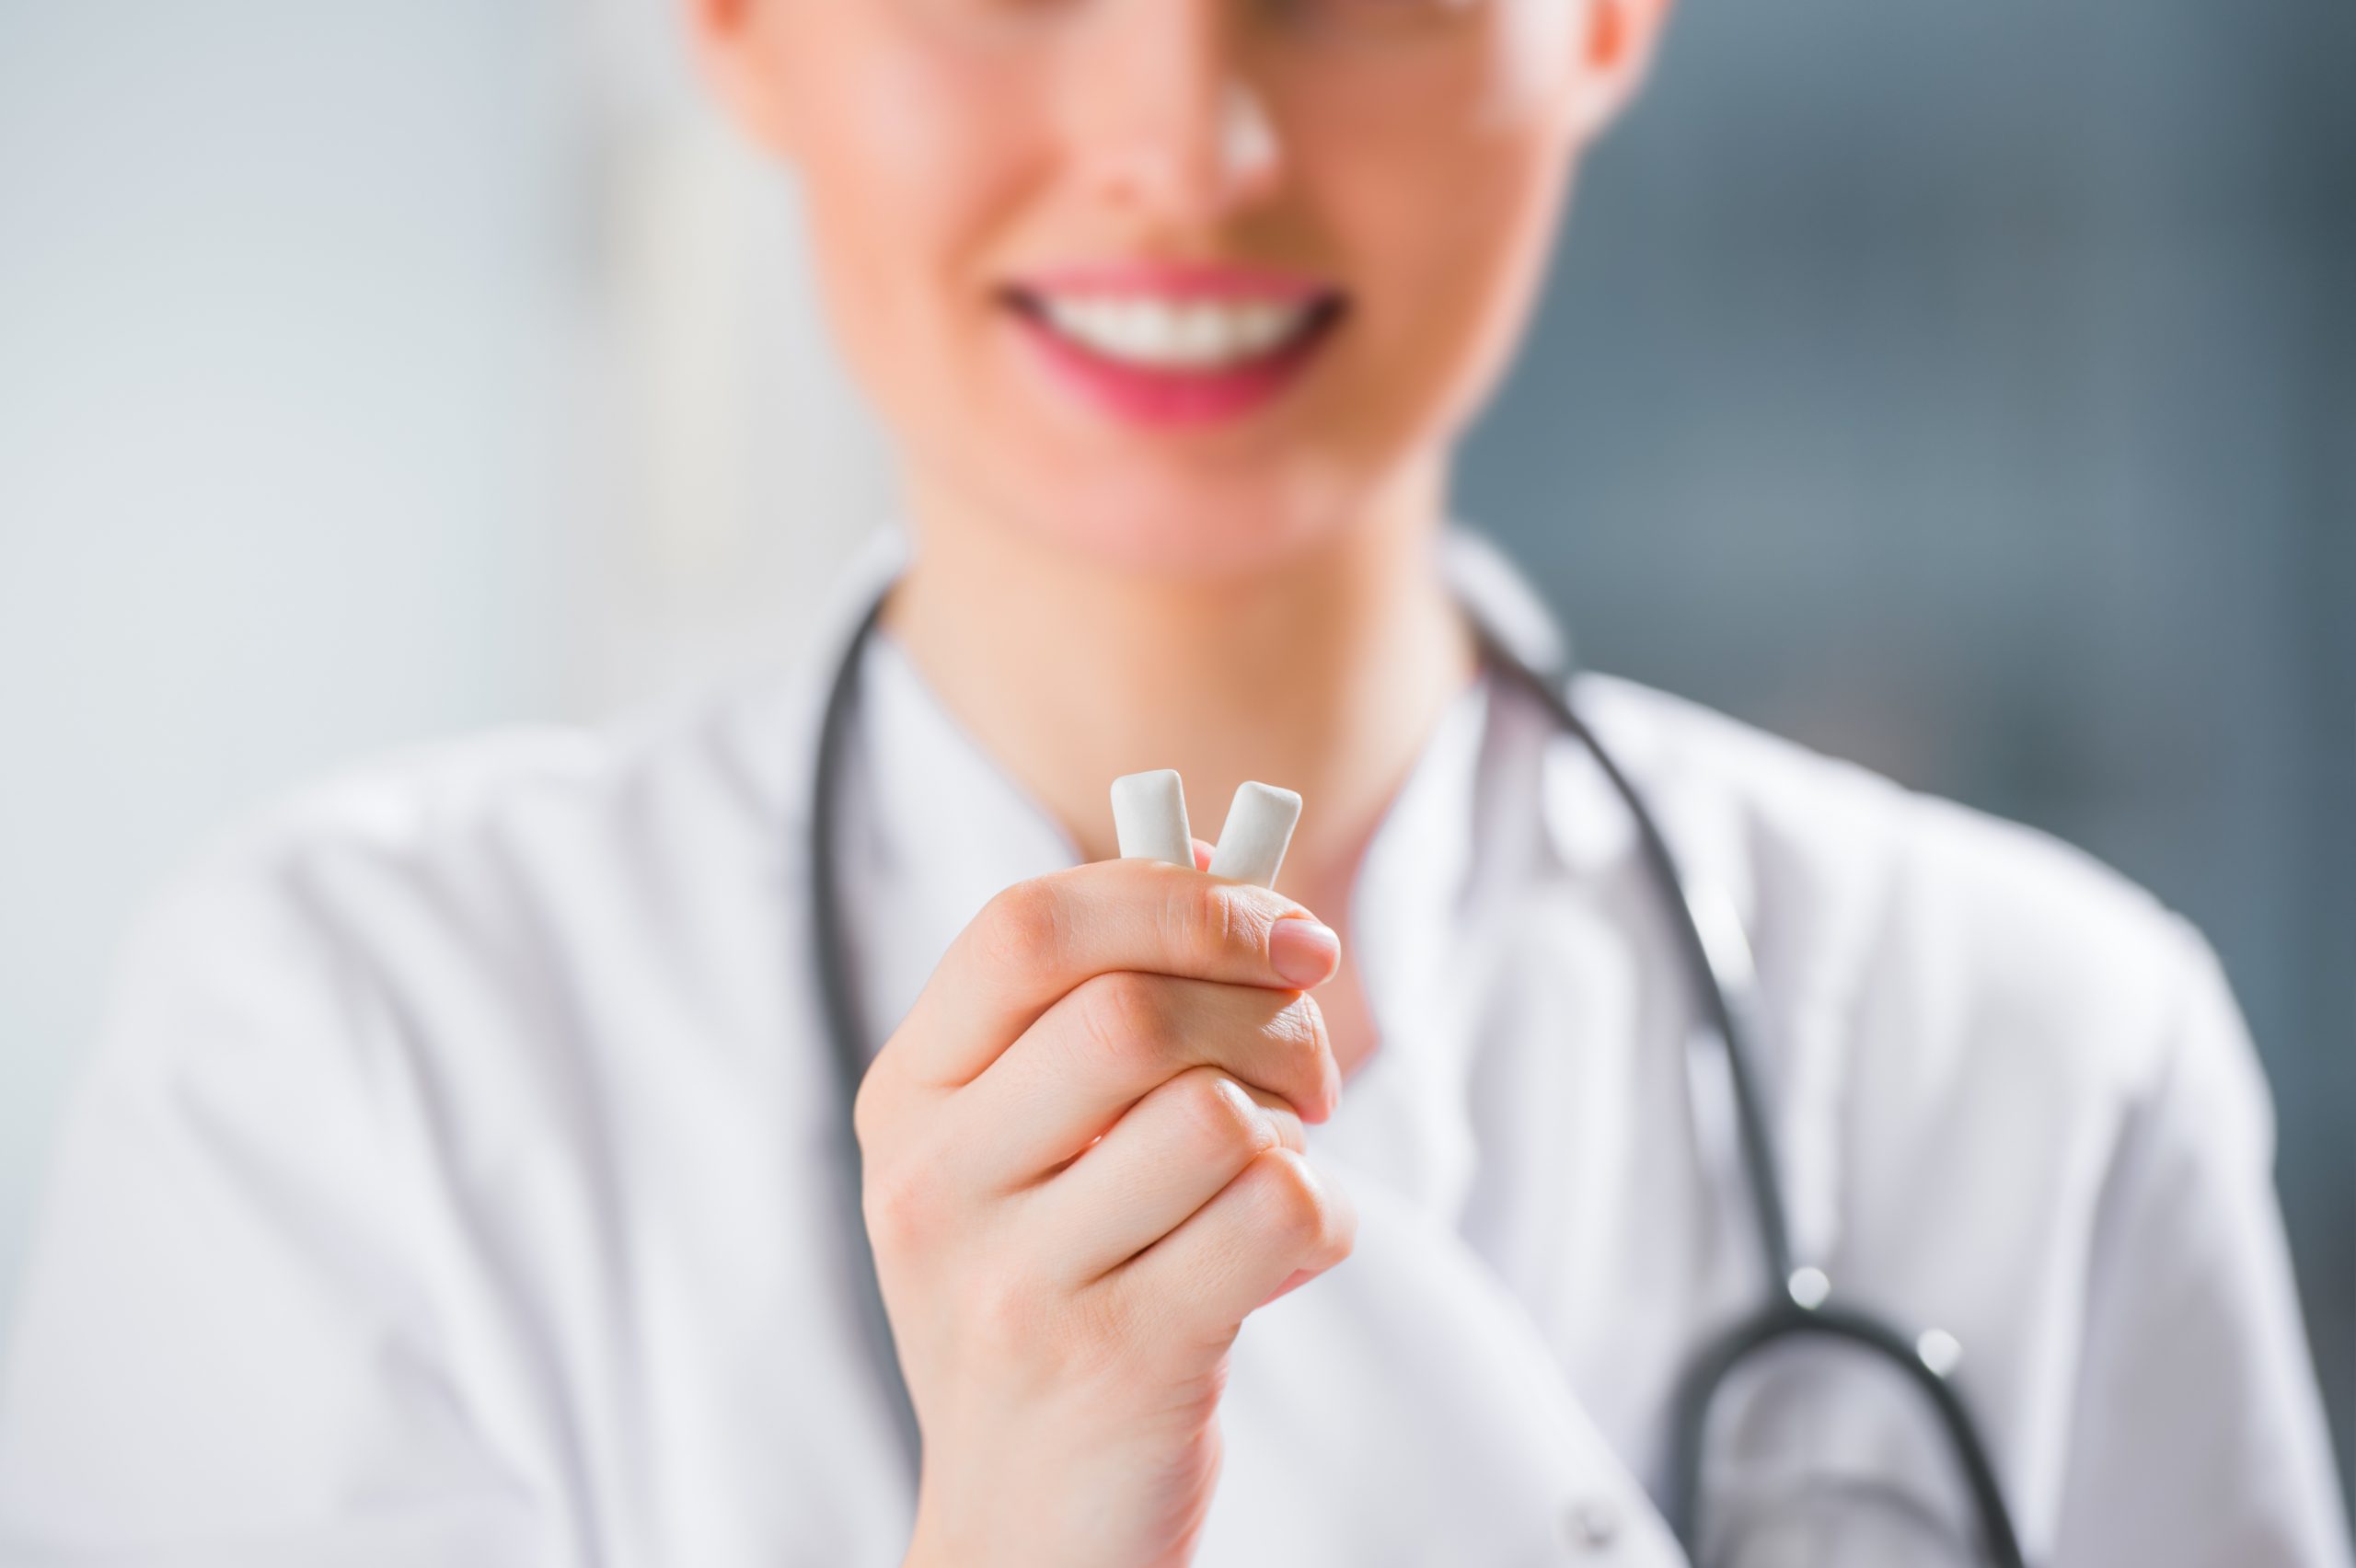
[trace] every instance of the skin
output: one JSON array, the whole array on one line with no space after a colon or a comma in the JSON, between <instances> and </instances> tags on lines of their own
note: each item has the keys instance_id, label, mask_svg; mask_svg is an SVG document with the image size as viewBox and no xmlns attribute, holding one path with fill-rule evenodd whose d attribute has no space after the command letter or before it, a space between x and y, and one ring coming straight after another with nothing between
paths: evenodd
<instances>
[{"instance_id":1,"label":"skin","mask_svg":"<svg viewBox=\"0 0 2356 1568\"><path fill-rule=\"evenodd\" d=\"M1377 1041L1345 950L1349 894L1365 846L1446 705L1475 674L1472 645L1432 563L1454 445L1524 332L1580 153L1636 91L1669 0L1480 0L1386 37L1343 42L1286 17L1380 14L1385 0L996 0L1036 25L1001 37L957 27L958 0L687 0L707 75L740 123L796 175L833 329L895 439L915 553L884 619L946 706L1098 862L1008 889L962 936L873 1067L858 1101L870 1229L927 1451L910 1562L1162 1564L1188 1562L1218 1480L1217 1404L1233 1337L1252 1309L1342 1260L1355 1228L1346 1200L1306 1159L1301 1122L1321 1119ZM1301 380L1242 419L1173 429L1126 422L1045 377L1001 301L1006 286L1058 266L1142 260L1272 265L1345 290L1348 312ZM1115 861L1104 785L1122 772L1179 767L1202 827L1247 777L1295 787L1310 801L1277 895L1176 868ZM1239 86L1266 135L1232 135Z\"/></svg>"}]
</instances>

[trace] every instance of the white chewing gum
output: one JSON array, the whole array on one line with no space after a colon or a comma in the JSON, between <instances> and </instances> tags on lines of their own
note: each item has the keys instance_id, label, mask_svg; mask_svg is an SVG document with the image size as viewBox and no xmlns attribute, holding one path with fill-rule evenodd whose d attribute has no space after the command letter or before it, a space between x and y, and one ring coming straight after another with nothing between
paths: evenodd
<instances>
[{"instance_id":1,"label":"white chewing gum","mask_svg":"<svg viewBox=\"0 0 2356 1568\"><path fill-rule=\"evenodd\" d=\"M1195 859L1181 778L1174 768L1129 774L1114 780L1110 790L1120 856L1125 859L1149 859L1194 869Z\"/></svg>"},{"instance_id":2,"label":"white chewing gum","mask_svg":"<svg viewBox=\"0 0 2356 1568\"><path fill-rule=\"evenodd\" d=\"M1236 792L1208 869L1212 874L1272 888L1301 811L1301 798L1298 793L1256 782L1245 782Z\"/></svg>"}]
</instances>

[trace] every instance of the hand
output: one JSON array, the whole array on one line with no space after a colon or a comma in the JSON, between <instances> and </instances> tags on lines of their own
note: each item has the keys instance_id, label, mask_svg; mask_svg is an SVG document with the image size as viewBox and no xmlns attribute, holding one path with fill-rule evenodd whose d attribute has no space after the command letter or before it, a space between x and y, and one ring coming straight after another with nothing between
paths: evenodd
<instances>
[{"instance_id":1,"label":"hand","mask_svg":"<svg viewBox=\"0 0 2356 1568\"><path fill-rule=\"evenodd\" d=\"M1143 1568L1189 1562L1215 1486L1221 1456L1216 1417L1231 1343L1247 1314L1345 1258L1356 1231L1353 1210L1305 1159L1302 1123L1331 1116L1341 1080L1311 987L1333 976L1339 942L1299 905L1270 891L1157 862L1111 859L1014 885L991 902L956 940L862 1082L855 1111L866 1174L863 1203L885 1301L925 1446L912 1563Z\"/></svg>"}]
</instances>

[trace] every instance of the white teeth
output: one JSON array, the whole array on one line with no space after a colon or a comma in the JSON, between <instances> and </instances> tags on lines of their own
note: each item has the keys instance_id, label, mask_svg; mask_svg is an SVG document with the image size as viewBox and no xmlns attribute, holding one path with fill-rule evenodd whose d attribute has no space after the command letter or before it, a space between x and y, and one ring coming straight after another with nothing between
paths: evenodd
<instances>
[{"instance_id":1,"label":"white teeth","mask_svg":"<svg viewBox=\"0 0 2356 1568\"><path fill-rule=\"evenodd\" d=\"M1107 359L1155 368L1185 369L1222 368L1265 356L1298 337L1315 314L1309 304L1265 301L1239 303L1097 294L1040 295L1042 316L1056 331Z\"/></svg>"}]
</instances>

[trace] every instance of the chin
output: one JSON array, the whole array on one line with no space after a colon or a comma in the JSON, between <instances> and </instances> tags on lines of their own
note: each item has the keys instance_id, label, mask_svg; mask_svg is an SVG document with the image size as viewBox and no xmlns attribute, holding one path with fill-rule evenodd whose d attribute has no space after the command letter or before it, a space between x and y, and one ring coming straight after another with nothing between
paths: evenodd
<instances>
[{"instance_id":1,"label":"chin","mask_svg":"<svg viewBox=\"0 0 2356 1568\"><path fill-rule=\"evenodd\" d=\"M1367 516L1371 486L1353 485L1317 465L1293 462L1274 472L1217 475L1156 472L1146 463L1097 476L1071 476L1049 490L1035 486L1011 512L1048 547L1095 560L1113 570L1177 579L1207 581L1255 577L1281 570L1330 547Z\"/></svg>"}]
</instances>

